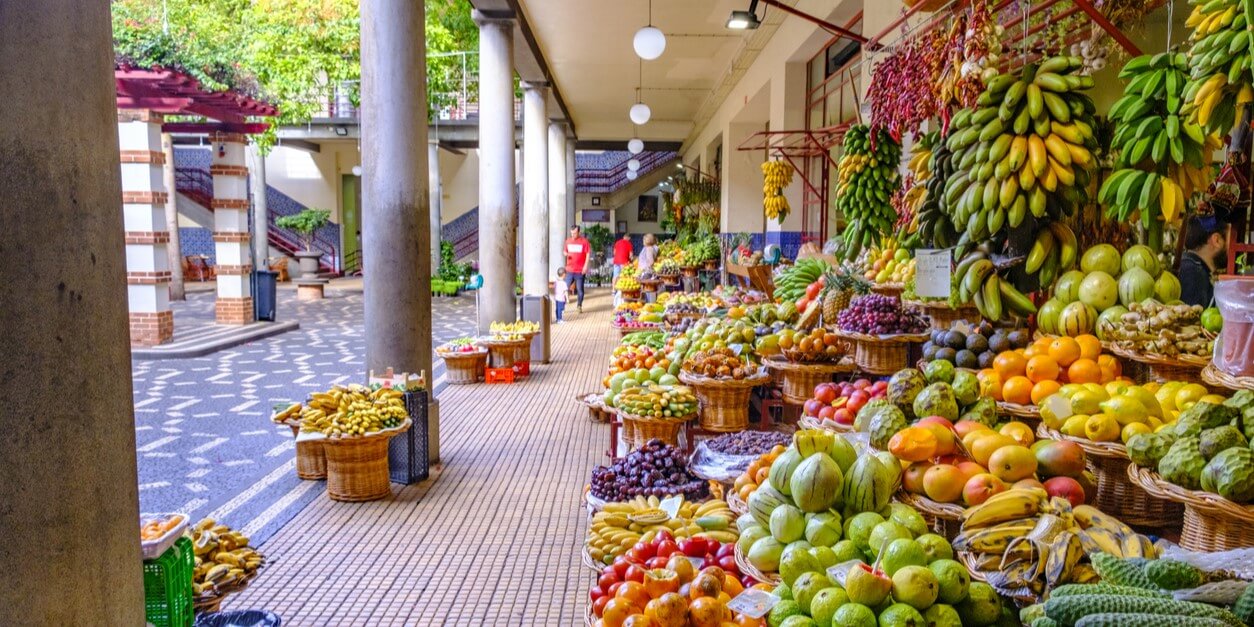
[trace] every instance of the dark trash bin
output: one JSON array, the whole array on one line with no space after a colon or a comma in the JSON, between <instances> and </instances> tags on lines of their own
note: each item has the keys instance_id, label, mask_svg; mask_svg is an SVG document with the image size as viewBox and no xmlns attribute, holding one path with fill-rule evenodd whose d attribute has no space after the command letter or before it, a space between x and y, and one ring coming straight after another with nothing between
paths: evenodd
<instances>
[{"instance_id":1,"label":"dark trash bin","mask_svg":"<svg viewBox=\"0 0 1254 627\"><path fill-rule=\"evenodd\" d=\"M235 610L237 611L215 612L199 615L196 619L193 627L280 627L282 622L279 616L271 612L260 610Z\"/></svg>"},{"instance_id":2,"label":"dark trash bin","mask_svg":"<svg viewBox=\"0 0 1254 627\"><path fill-rule=\"evenodd\" d=\"M252 275L252 294L254 305L254 320L276 321L277 297L277 272L265 270L255 270Z\"/></svg>"}]
</instances>

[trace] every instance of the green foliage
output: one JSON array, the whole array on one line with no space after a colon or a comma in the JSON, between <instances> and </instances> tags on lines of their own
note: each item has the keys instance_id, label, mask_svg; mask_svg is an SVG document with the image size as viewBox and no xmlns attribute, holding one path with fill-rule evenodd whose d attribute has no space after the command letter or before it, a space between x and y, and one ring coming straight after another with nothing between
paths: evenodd
<instances>
[{"instance_id":1,"label":"green foliage","mask_svg":"<svg viewBox=\"0 0 1254 627\"><path fill-rule=\"evenodd\" d=\"M469 278L472 267L470 263L460 264L455 261L455 251L452 243L447 241L440 241L440 266L437 271L439 278L445 281L454 281L465 284Z\"/></svg>"},{"instance_id":2,"label":"green foliage","mask_svg":"<svg viewBox=\"0 0 1254 627\"><path fill-rule=\"evenodd\" d=\"M295 231L301 235L307 251L312 249L313 236L316 231L329 223L330 211L316 208L309 208L297 214L279 217L275 221L276 226Z\"/></svg>"},{"instance_id":3,"label":"green foliage","mask_svg":"<svg viewBox=\"0 0 1254 627\"><path fill-rule=\"evenodd\" d=\"M614 240L613 235L608 228L599 224L593 224L583 229L583 234L589 241L593 254L604 254Z\"/></svg>"}]
</instances>

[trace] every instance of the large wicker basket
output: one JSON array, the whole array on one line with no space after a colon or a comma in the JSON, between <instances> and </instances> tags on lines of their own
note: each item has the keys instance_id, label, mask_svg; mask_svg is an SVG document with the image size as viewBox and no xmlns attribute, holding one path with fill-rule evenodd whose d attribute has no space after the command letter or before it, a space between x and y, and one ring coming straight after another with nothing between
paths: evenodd
<instances>
[{"instance_id":1,"label":"large wicker basket","mask_svg":"<svg viewBox=\"0 0 1254 627\"><path fill-rule=\"evenodd\" d=\"M745 499L740 497L736 490L732 489L727 489L725 500L732 512L739 516L743 515L749 511L748 505Z\"/></svg>"},{"instance_id":2,"label":"large wicker basket","mask_svg":"<svg viewBox=\"0 0 1254 627\"><path fill-rule=\"evenodd\" d=\"M846 357L836 362L798 363L781 356L771 356L764 359L764 365L771 370L779 372L782 397L785 402L794 405L802 405L813 396L814 390L819 384L832 381L836 374L855 372L856 368L853 359Z\"/></svg>"},{"instance_id":3,"label":"large wicker basket","mask_svg":"<svg viewBox=\"0 0 1254 627\"><path fill-rule=\"evenodd\" d=\"M871 291L877 294L893 297L899 297L904 292L905 286L903 283L876 283L871 286Z\"/></svg>"},{"instance_id":4,"label":"large wicker basket","mask_svg":"<svg viewBox=\"0 0 1254 627\"><path fill-rule=\"evenodd\" d=\"M1131 362L1139 364L1146 369L1147 378L1163 382L1174 381L1180 381L1194 383L1203 383L1202 374L1203 369L1210 363L1210 359L1206 358L1190 356L1183 356L1175 358L1159 355L1141 353L1120 347L1116 344L1111 344L1108 348L1109 352L1122 358L1127 362Z\"/></svg>"},{"instance_id":5,"label":"large wicker basket","mask_svg":"<svg viewBox=\"0 0 1254 627\"><path fill-rule=\"evenodd\" d=\"M734 551L734 560L739 570L742 574L746 574L761 582L777 585L781 583L782 579L778 573L766 573L759 570L750 563L743 551L742 553L738 542Z\"/></svg>"},{"instance_id":6,"label":"large wicker basket","mask_svg":"<svg viewBox=\"0 0 1254 627\"><path fill-rule=\"evenodd\" d=\"M482 338L477 342L489 350L489 365L494 368L512 368L517 362L529 360L529 349L533 333L517 339L502 339Z\"/></svg>"},{"instance_id":7,"label":"large wicker basket","mask_svg":"<svg viewBox=\"0 0 1254 627\"><path fill-rule=\"evenodd\" d=\"M388 461L388 443L391 438L409 429L413 423L408 419L399 426L360 436L321 439L327 460L327 493L332 500L352 502L377 500L391 495Z\"/></svg>"},{"instance_id":8,"label":"large wicker basket","mask_svg":"<svg viewBox=\"0 0 1254 627\"><path fill-rule=\"evenodd\" d=\"M437 352L444 361L446 366L446 382L453 385L464 385L477 383L483 380L487 361L488 349L481 349L471 352Z\"/></svg>"},{"instance_id":9,"label":"large wicker basket","mask_svg":"<svg viewBox=\"0 0 1254 627\"><path fill-rule=\"evenodd\" d=\"M1181 518L1182 508L1178 503L1151 495L1129 479L1127 468L1130 462L1124 444L1116 442L1095 442L1087 439L1068 436L1041 424L1035 429L1039 438L1054 440L1068 440L1080 446L1085 452L1087 464L1096 477L1096 495L1086 499L1089 503L1130 525L1155 530L1175 527Z\"/></svg>"},{"instance_id":10,"label":"large wicker basket","mask_svg":"<svg viewBox=\"0 0 1254 627\"><path fill-rule=\"evenodd\" d=\"M634 450L639 448L652 439L657 439L676 447L679 443L679 435L685 423L695 418L695 414L679 417L669 417L659 418L633 415L621 410L615 410L623 423L619 433L619 439L626 447L628 451Z\"/></svg>"},{"instance_id":11,"label":"large wicker basket","mask_svg":"<svg viewBox=\"0 0 1254 627\"><path fill-rule=\"evenodd\" d=\"M226 585L201 594L192 599L193 610L195 614L200 614L219 611L224 600L229 596L243 590L257 577L267 564L267 560L263 556L262 561L258 568Z\"/></svg>"},{"instance_id":12,"label":"large wicker basket","mask_svg":"<svg viewBox=\"0 0 1254 627\"><path fill-rule=\"evenodd\" d=\"M926 497L910 493L904 490L898 490L895 496L895 500L911 507L920 513L934 532L950 540L954 539L961 530L961 521L964 508L960 505L956 504L936 502Z\"/></svg>"},{"instance_id":13,"label":"large wicker basket","mask_svg":"<svg viewBox=\"0 0 1254 627\"><path fill-rule=\"evenodd\" d=\"M703 430L722 432L742 431L748 427L749 419L750 396L754 387L766 384L770 379L770 374L762 371L744 379L719 379L696 375L680 371L680 381L692 388L700 403L700 425Z\"/></svg>"},{"instance_id":14,"label":"large wicker basket","mask_svg":"<svg viewBox=\"0 0 1254 627\"><path fill-rule=\"evenodd\" d=\"M872 375L891 375L908 367L909 362L910 344L926 342L930 334L925 333L876 336L840 330L835 330L836 334L854 343L855 347L855 362L859 370Z\"/></svg>"},{"instance_id":15,"label":"large wicker basket","mask_svg":"<svg viewBox=\"0 0 1254 627\"><path fill-rule=\"evenodd\" d=\"M825 421L817 417L808 415L803 415L798 422L799 429L822 429L838 433L849 433L855 431L853 425L844 425L831 420Z\"/></svg>"},{"instance_id":16,"label":"large wicker basket","mask_svg":"<svg viewBox=\"0 0 1254 627\"><path fill-rule=\"evenodd\" d=\"M981 316L977 308L973 305L964 305L955 309L949 305L947 301L903 301L902 306L916 309L930 318L932 329L943 330L949 330L955 322L961 322L977 323L981 320Z\"/></svg>"},{"instance_id":17,"label":"large wicker basket","mask_svg":"<svg viewBox=\"0 0 1254 627\"><path fill-rule=\"evenodd\" d=\"M996 404L998 413L1005 416L1009 416L1032 427L1036 427L1041 424L1040 412L1038 407L1034 405L1024 405L1002 401L997 401Z\"/></svg>"},{"instance_id":18,"label":"large wicker basket","mask_svg":"<svg viewBox=\"0 0 1254 627\"><path fill-rule=\"evenodd\" d=\"M297 441L295 445L296 455L296 471L299 479L316 480L325 479L327 475L327 464L323 444L318 440L310 440L308 441ZM300 428L298 424L289 424L294 437L298 436Z\"/></svg>"},{"instance_id":19,"label":"large wicker basket","mask_svg":"<svg viewBox=\"0 0 1254 627\"><path fill-rule=\"evenodd\" d=\"M1201 379L1205 384L1213 389L1221 389L1229 391L1250 390L1254 390L1254 377L1247 376L1243 377L1230 375L1216 368L1212 362L1204 367L1201 373Z\"/></svg>"},{"instance_id":20,"label":"large wicker basket","mask_svg":"<svg viewBox=\"0 0 1254 627\"><path fill-rule=\"evenodd\" d=\"M1127 468L1128 477L1152 496L1177 502L1184 506L1183 522L1179 545L1185 549L1201 552L1213 552L1254 546L1254 505L1242 506L1213 493L1185 489L1162 479L1157 473L1130 463Z\"/></svg>"}]
</instances>

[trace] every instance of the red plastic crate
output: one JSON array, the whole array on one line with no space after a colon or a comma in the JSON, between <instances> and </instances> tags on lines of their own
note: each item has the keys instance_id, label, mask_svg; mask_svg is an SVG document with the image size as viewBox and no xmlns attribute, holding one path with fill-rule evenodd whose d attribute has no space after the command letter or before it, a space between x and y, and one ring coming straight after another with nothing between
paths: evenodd
<instances>
[{"instance_id":1,"label":"red plastic crate","mask_svg":"<svg viewBox=\"0 0 1254 627\"><path fill-rule=\"evenodd\" d=\"M514 363L513 370L515 376L522 377L529 376L530 372L530 363L528 359L527 361L519 361Z\"/></svg>"},{"instance_id":2,"label":"red plastic crate","mask_svg":"<svg viewBox=\"0 0 1254 627\"><path fill-rule=\"evenodd\" d=\"M513 383L515 380L515 373L513 368L485 368L485 383L491 384L496 383Z\"/></svg>"}]
</instances>

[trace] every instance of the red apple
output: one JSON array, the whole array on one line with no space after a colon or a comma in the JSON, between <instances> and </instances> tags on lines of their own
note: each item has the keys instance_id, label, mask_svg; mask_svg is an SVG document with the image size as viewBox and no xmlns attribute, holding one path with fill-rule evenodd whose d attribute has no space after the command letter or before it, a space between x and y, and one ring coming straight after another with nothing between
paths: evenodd
<instances>
[{"instance_id":1,"label":"red apple","mask_svg":"<svg viewBox=\"0 0 1254 627\"><path fill-rule=\"evenodd\" d=\"M969 508L983 503L990 497L1006 490L1008 486L1004 481L990 473L982 473L968 479L963 489L963 501Z\"/></svg>"},{"instance_id":2,"label":"red apple","mask_svg":"<svg viewBox=\"0 0 1254 627\"><path fill-rule=\"evenodd\" d=\"M835 411L832 419L839 424L848 425L852 425L854 420L855 414L849 408L840 408Z\"/></svg>"},{"instance_id":3,"label":"red apple","mask_svg":"<svg viewBox=\"0 0 1254 627\"><path fill-rule=\"evenodd\" d=\"M1084 504L1086 497L1083 488L1078 481L1070 477L1058 476L1049 479L1043 482L1047 493L1052 497L1057 496L1063 497L1070 502L1072 506L1076 506Z\"/></svg>"},{"instance_id":4,"label":"red apple","mask_svg":"<svg viewBox=\"0 0 1254 627\"><path fill-rule=\"evenodd\" d=\"M871 386L871 381L865 378L860 378L854 382L854 387L861 389Z\"/></svg>"},{"instance_id":5,"label":"red apple","mask_svg":"<svg viewBox=\"0 0 1254 627\"><path fill-rule=\"evenodd\" d=\"M820 409L817 414L817 417L821 419L834 419L835 414L837 410L829 405L830 406L825 406Z\"/></svg>"},{"instance_id":6,"label":"red apple","mask_svg":"<svg viewBox=\"0 0 1254 627\"><path fill-rule=\"evenodd\" d=\"M814 389L814 398L820 402L826 404L830 404L837 396L837 391L834 385L830 383L821 383Z\"/></svg>"},{"instance_id":7,"label":"red apple","mask_svg":"<svg viewBox=\"0 0 1254 627\"><path fill-rule=\"evenodd\" d=\"M625 574L625 581L634 581L642 584L644 580L644 570L640 565L632 564L627 570Z\"/></svg>"},{"instance_id":8,"label":"red apple","mask_svg":"<svg viewBox=\"0 0 1254 627\"><path fill-rule=\"evenodd\" d=\"M858 411L867 403L870 397L866 392L859 390L850 395L849 400L846 406L849 410L856 413Z\"/></svg>"},{"instance_id":9,"label":"red apple","mask_svg":"<svg viewBox=\"0 0 1254 627\"><path fill-rule=\"evenodd\" d=\"M734 556L729 555L718 558L717 562L718 566L728 571L734 571L736 567Z\"/></svg>"},{"instance_id":10,"label":"red apple","mask_svg":"<svg viewBox=\"0 0 1254 627\"><path fill-rule=\"evenodd\" d=\"M823 403L813 398L805 401L803 408L804 414L812 416L817 416L819 411L823 407Z\"/></svg>"},{"instance_id":11,"label":"red apple","mask_svg":"<svg viewBox=\"0 0 1254 627\"><path fill-rule=\"evenodd\" d=\"M619 581L619 578L611 572L609 573L604 573L598 577L597 582L598 587L602 589L606 589L613 584Z\"/></svg>"}]
</instances>

